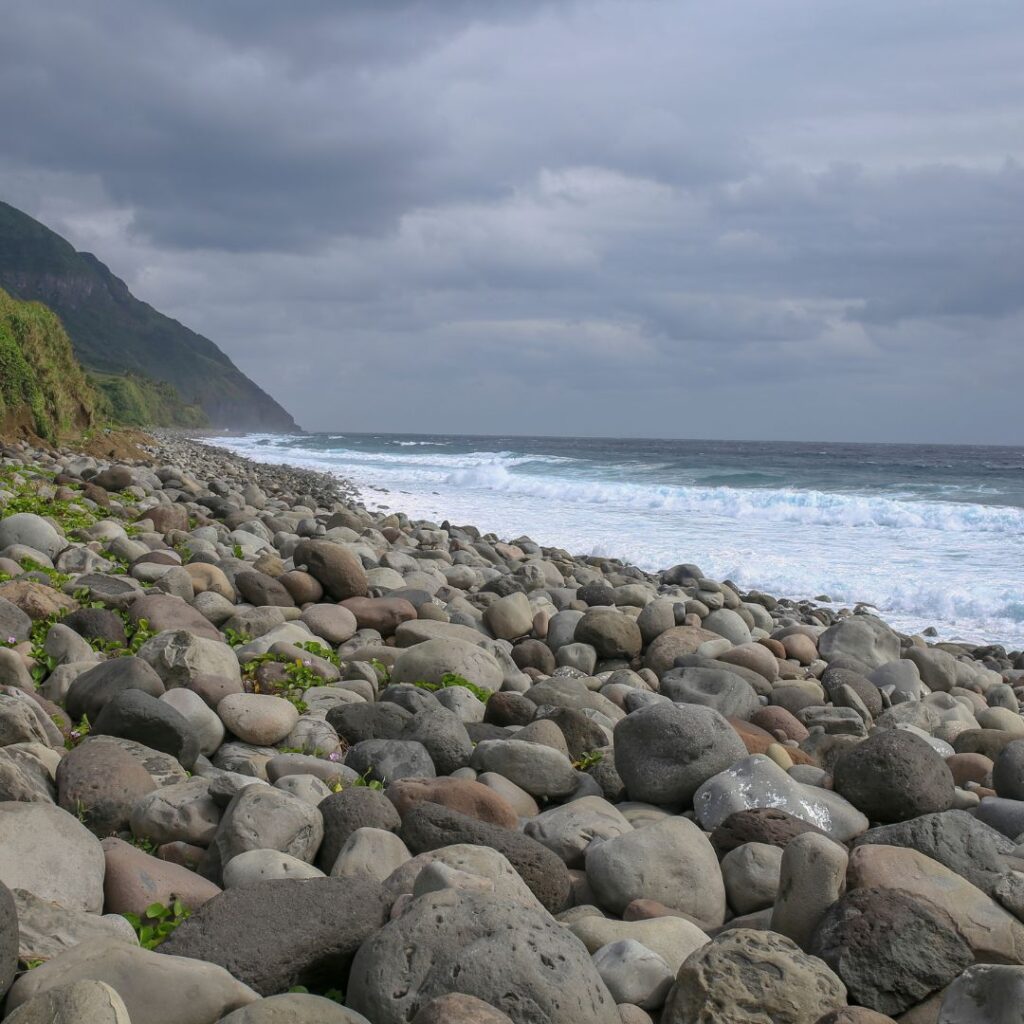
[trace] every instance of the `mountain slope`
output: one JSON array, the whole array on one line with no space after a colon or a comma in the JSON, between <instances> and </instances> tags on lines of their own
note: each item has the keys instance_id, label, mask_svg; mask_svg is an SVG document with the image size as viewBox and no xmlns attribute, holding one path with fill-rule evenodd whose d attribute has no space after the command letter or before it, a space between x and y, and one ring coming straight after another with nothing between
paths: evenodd
<instances>
[{"instance_id":1,"label":"mountain slope","mask_svg":"<svg viewBox=\"0 0 1024 1024\"><path fill-rule=\"evenodd\" d=\"M27 430L51 442L71 432L92 426L98 413L105 410L105 401L94 389L74 356L71 344L58 318L40 303L17 301L0 288L0 434L7 435Z\"/></svg>"},{"instance_id":2,"label":"mountain slope","mask_svg":"<svg viewBox=\"0 0 1024 1024\"><path fill-rule=\"evenodd\" d=\"M77 252L65 239L15 208L0 201L0 286L18 298L43 302L59 315L83 365L104 374L136 373L173 386L186 402L200 406L212 426L252 430L293 431L298 429L291 415L242 373L214 343L134 297L123 282L92 254Z\"/></svg>"}]
</instances>

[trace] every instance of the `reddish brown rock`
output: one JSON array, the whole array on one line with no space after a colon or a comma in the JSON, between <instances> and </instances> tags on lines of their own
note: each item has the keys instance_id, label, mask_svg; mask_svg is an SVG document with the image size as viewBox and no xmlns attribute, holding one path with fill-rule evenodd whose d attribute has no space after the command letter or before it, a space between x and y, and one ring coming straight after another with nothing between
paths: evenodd
<instances>
[{"instance_id":1,"label":"reddish brown rock","mask_svg":"<svg viewBox=\"0 0 1024 1024\"><path fill-rule=\"evenodd\" d=\"M765 808L756 808L733 813L711 833L711 841L720 856L748 842L757 842L784 848L792 838L807 832L817 832L824 834L820 829L779 809Z\"/></svg>"},{"instance_id":2,"label":"reddish brown rock","mask_svg":"<svg viewBox=\"0 0 1024 1024\"><path fill-rule=\"evenodd\" d=\"M181 865L154 857L119 839L112 837L102 840L106 869L104 880L104 909L106 913L133 913L141 915L149 905L158 902L169 906L176 898L193 911L221 891L218 886Z\"/></svg>"},{"instance_id":3,"label":"reddish brown rock","mask_svg":"<svg viewBox=\"0 0 1024 1024\"><path fill-rule=\"evenodd\" d=\"M392 636L400 624L417 618L416 608L405 598L387 598L351 597L339 603L353 613L360 629L368 628L377 630L384 637Z\"/></svg>"},{"instance_id":4,"label":"reddish brown rock","mask_svg":"<svg viewBox=\"0 0 1024 1024\"><path fill-rule=\"evenodd\" d=\"M94 834L103 837L129 828L131 811L136 801L156 788L154 780L139 761L113 739L105 736L93 736L87 738L63 757L57 769L56 776L59 805L65 810L79 817Z\"/></svg>"},{"instance_id":5,"label":"reddish brown rock","mask_svg":"<svg viewBox=\"0 0 1024 1024\"><path fill-rule=\"evenodd\" d=\"M129 617L136 623L144 619L148 621L151 632L158 633L167 630L186 630L193 635L223 642L223 638L218 629L214 626L198 611L181 598L170 594L147 593L133 601L128 610Z\"/></svg>"},{"instance_id":6,"label":"reddish brown rock","mask_svg":"<svg viewBox=\"0 0 1024 1024\"><path fill-rule=\"evenodd\" d=\"M670 628L653 640L649 646L644 657L644 666L652 670L659 678L674 666L675 658L695 653L703 642L721 639L719 635L710 631L690 625L683 625Z\"/></svg>"},{"instance_id":7,"label":"reddish brown rock","mask_svg":"<svg viewBox=\"0 0 1024 1024\"><path fill-rule=\"evenodd\" d=\"M773 735L780 733L784 734L785 738L800 742L807 738L809 731L797 718L784 708L776 706L766 706L757 711L750 719L750 724L755 725Z\"/></svg>"},{"instance_id":8,"label":"reddish brown rock","mask_svg":"<svg viewBox=\"0 0 1024 1024\"><path fill-rule=\"evenodd\" d=\"M478 820L515 830L518 825L518 816L509 803L491 788L475 781L445 777L428 779L401 779L388 786L386 794L402 818L413 807L419 803L428 802L439 804Z\"/></svg>"},{"instance_id":9,"label":"reddish brown rock","mask_svg":"<svg viewBox=\"0 0 1024 1024\"><path fill-rule=\"evenodd\" d=\"M309 573L299 570L292 570L282 574L278 579L291 595L296 605L300 606L319 602L322 598L324 593L322 585Z\"/></svg>"},{"instance_id":10,"label":"reddish brown rock","mask_svg":"<svg viewBox=\"0 0 1024 1024\"><path fill-rule=\"evenodd\" d=\"M969 782L973 782L983 786L990 781L994 762L988 757L979 753L964 753L952 755L945 760L952 774L956 785L962 788Z\"/></svg>"},{"instance_id":11,"label":"reddish brown rock","mask_svg":"<svg viewBox=\"0 0 1024 1024\"><path fill-rule=\"evenodd\" d=\"M187 509L182 505L174 503L159 505L144 512L138 519L143 520L149 519L153 524L155 532L166 534L172 530L179 530L185 532L189 531L189 515Z\"/></svg>"},{"instance_id":12,"label":"reddish brown rock","mask_svg":"<svg viewBox=\"0 0 1024 1024\"><path fill-rule=\"evenodd\" d=\"M746 721L736 718L727 718L730 724L740 737L746 747L748 754L767 754L769 747L778 742L777 738L765 729ZM803 751L796 748L787 747L786 750L794 764L808 764L812 765L816 763L810 755Z\"/></svg>"}]
</instances>

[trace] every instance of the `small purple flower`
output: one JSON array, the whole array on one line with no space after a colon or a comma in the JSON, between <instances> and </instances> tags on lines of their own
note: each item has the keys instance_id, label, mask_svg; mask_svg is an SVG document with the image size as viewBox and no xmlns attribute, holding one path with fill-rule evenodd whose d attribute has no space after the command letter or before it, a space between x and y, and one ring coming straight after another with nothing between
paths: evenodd
<instances>
[{"instance_id":1,"label":"small purple flower","mask_svg":"<svg viewBox=\"0 0 1024 1024\"><path fill-rule=\"evenodd\" d=\"M14 646L17 642L17 638L14 636L8 636L7 643Z\"/></svg>"},{"instance_id":2,"label":"small purple flower","mask_svg":"<svg viewBox=\"0 0 1024 1024\"><path fill-rule=\"evenodd\" d=\"M303 661L303 665L307 667L311 667L312 663L311 659L304 659Z\"/></svg>"},{"instance_id":3,"label":"small purple flower","mask_svg":"<svg viewBox=\"0 0 1024 1024\"><path fill-rule=\"evenodd\" d=\"M332 751L328 756L328 760L334 762L338 762L342 761L342 754L338 751Z\"/></svg>"}]
</instances>

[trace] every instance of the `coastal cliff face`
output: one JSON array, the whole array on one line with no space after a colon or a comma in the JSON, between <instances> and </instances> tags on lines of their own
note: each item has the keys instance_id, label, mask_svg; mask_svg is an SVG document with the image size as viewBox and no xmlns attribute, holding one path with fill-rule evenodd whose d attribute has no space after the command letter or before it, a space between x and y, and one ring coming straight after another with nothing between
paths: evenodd
<instances>
[{"instance_id":1,"label":"coastal cliff face","mask_svg":"<svg viewBox=\"0 0 1024 1024\"><path fill-rule=\"evenodd\" d=\"M173 387L184 407L196 406L210 426L251 430L292 431L299 429L291 415L236 367L214 343L134 297L125 284L92 254L78 252L63 238L10 205L0 202L0 286L17 298L42 302L58 314L70 337L77 357L89 370L98 371L101 388L106 377L130 374Z\"/></svg>"}]
</instances>

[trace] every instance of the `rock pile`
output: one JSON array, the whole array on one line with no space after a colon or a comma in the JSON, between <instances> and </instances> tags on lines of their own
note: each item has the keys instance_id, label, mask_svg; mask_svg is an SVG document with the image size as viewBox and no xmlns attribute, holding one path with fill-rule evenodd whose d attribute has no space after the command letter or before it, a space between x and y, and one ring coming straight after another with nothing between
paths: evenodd
<instances>
[{"instance_id":1,"label":"rock pile","mask_svg":"<svg viewBox=\"0 0 1024 1024\"><path fill-rule=\"evenodd\" d=\"M898 1020L944 1024L1024 1021L1024 655L898 635L878 617L745 592L686 563L652 575L620 562L482 534L475 527L365 510L341 481L283 467L257 466L184 438L157 441L149 464L123 465L18 445L0 449L0 989L5 1024L79 1020L102 1024L842 1024Z\"/></svg>"}]
</instances>

